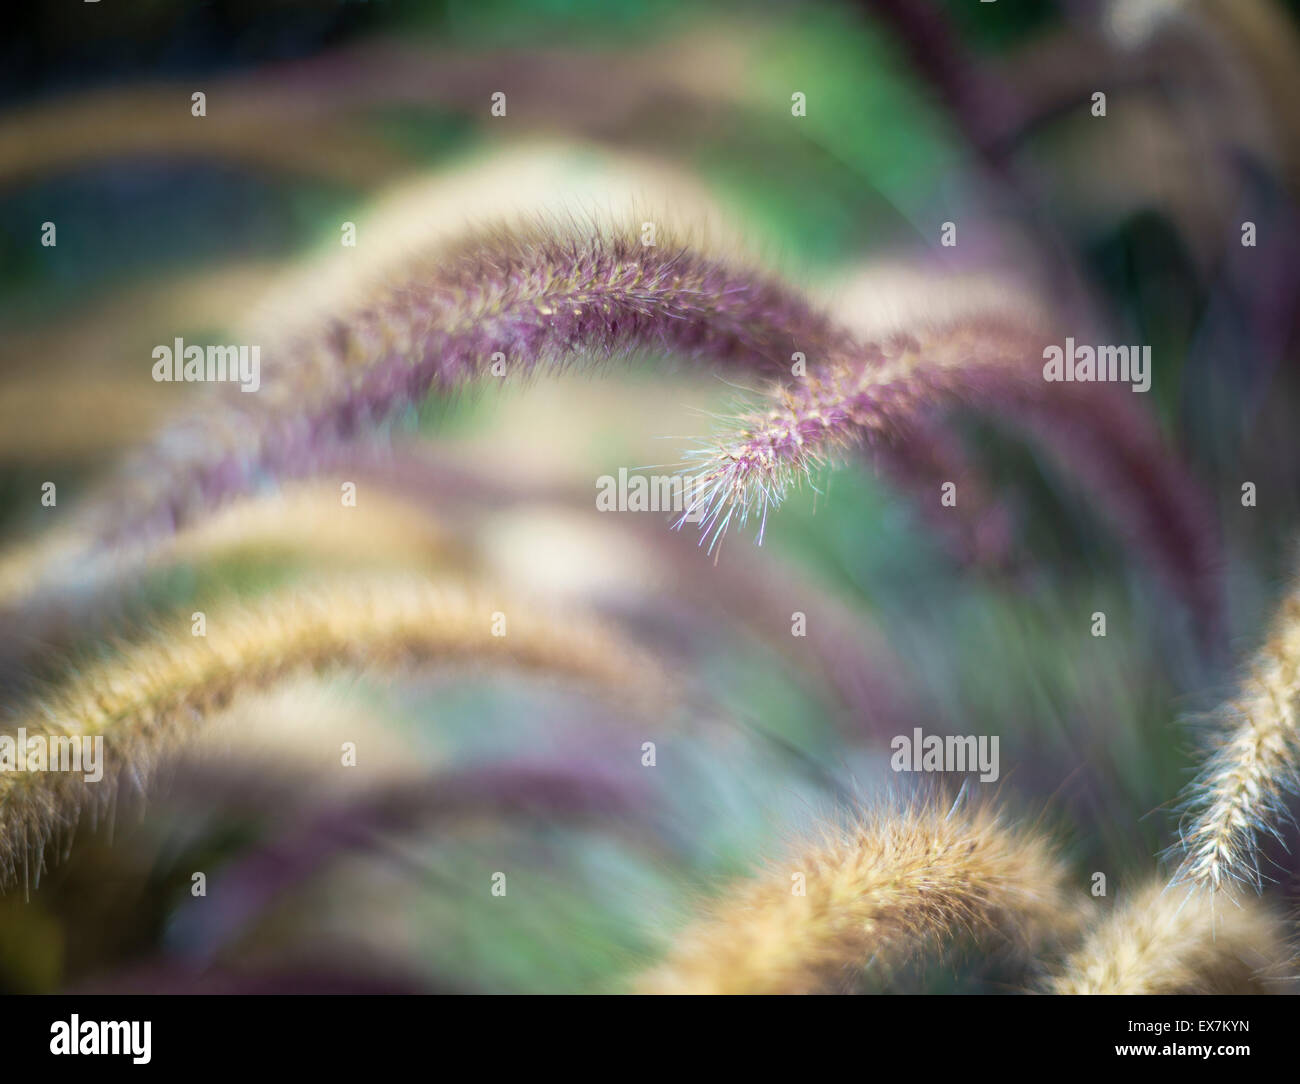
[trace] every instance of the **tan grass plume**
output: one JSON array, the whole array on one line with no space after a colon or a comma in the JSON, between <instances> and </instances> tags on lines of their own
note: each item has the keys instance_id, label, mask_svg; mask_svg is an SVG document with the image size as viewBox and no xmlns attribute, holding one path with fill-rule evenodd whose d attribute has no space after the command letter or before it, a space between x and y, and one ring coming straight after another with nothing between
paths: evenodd
<instances>
[{"instance_id":1,"label":"tan grass plume","mask_svg":"<svg viewBox=\"0 0 1300 1084\"><path fill-rule=\"evenodd\" d=\"M1043 835L1009 827L988 807L964 810L927 800L901 810L878 810L799 848L786 861L725 891L698 920L677 938L667 961L636 984L641 992L674 994L797 993L829 992L849 988L869 972L881 977L926 950L971 934L982 943L1042 944L1073 928L1072 910L1066 904L1063 867ZM806 895L795 894L798 874L803 874Z\"/></svg>"},{"instance_id":2,"label":"tan grass plume","mask_svg":"<svg viewBox=\"0 0 1300 1084\"><path fill-rule=\"evenodd\" d=\"M105 768L101 783L88 783L79 772L13 771L0 774L0 881L34 857L38 873L45 845L63 828L73 826L83 807L97 813L110 808L120 784L141 791L159 755L243 693L264 690L300 674L346 666L390 671L411 664L507 665L550 674L609 689L626 708L668 687L652 661L613 632L578 616L542 620L524 608L460 586L440 586L421 579L384 577L285 589L250 604L224 602L206 612L206 636L195 636L189 612L138 641L122 646L113 657L69 670L66 682L9 715L0 734L25 730L27 736L103 736Z\"/></svg>"},{"instance_id":3,"label":"tan grass plume","mask_svg":"<svg viewBox=\"0 0 1300 1084\"><path fill-rule=\"evenodd\" d=\"M1145 995L1156 994L1233 994L1278 992L1278 968L1291 956L1282 923L1263 902L1253 897L1237 901L1151 883L1104 921L1068 960L1062 972L1050 982L1050 992L1061 994Z\"/></svg>"},{"instance_id":4,"label":"tan grass plume","mask_svg":"<svg viewBox=\"0 0 1300 1084\"><path fill-rule=\"evenodd\" d=\"M1273 619L1267 641L1254 658L1236 696L1218 710L1223 726L1205 769L1191 789L1189 798L1190 822L1180 833L1182 860L1174 880L1205 886L1215 891L1229 884L1248 883L1259 886L1264 878L1259 866L1259 840L1262 834L1277 834L1277 824L1286 817L1285 797L1295 789L1300 756L1296 722L1297 698L1300 693L1300 587L1294 587Z\"/></svg>"}]
</instances>

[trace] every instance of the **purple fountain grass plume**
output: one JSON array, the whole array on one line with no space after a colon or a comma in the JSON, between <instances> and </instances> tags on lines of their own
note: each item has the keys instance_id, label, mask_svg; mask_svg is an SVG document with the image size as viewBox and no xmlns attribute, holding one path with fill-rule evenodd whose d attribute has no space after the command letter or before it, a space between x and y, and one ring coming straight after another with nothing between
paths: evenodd
<instances>
[{"instance_id":1,"label":"purple fountain grass plume","mask_svg":"<svg viewBox=\"0 0 1300 1084\"><path fill-rule=\"evenodd\" d=\"M686 516L699 516L703 538L712 549L732 524L758 520L760 539L768 516L792 488L809 481L824 465L854 450L869 449L905 438L910 420L938 408L970 407L1031 431L1063 463L1066 476L1074 478L1165 575L1197 620L1197 631L1207 644L1216 644L1222 632L1217 533L1206 500L1184 468L1175 460L1146 416L1118 391L1103 385L1047 382L1041 370L1044 345L1053 340L1041 330L1000 317L970 318L857 348L856 354L813 367L800 383L774 385L764 402L737 418L691 457L692 492Z\"/></svg>"},{"instance_id":2,"label":"purple fountain grass plume","mask_svg":"<svg viewBox=\"0 0 1300 1084\"><path fill-rule=\"evenodd\" d=\"M1024 369L1039 337L1000 319L957 321L921 340L905 333L853 348L853 352L810 368L801 381L773 385L764 402L737 417L688 458L700 465L692 472L692 498L682 519L697 515L711 548L734 521L743 526L752 518L758 519L760 541L769 512L780 505L791 488L803 484L825 465L851 450L875 448L903 438L912 420L953 399L953 391L998 366Z\"/></svg>"},{"instance_id":3,"label":"purple fountain grass plume","mask_svg":"<svg viewBox=\"0 0 1300 1084\"><path fill-rule=\"evenodd\" d=\"M319 450L356 435L432 389L450 390L490 373L494 362L518 377L578 363L601 364L630 353L653 352L768 375L788 372L794 352L823 356L844 341L844 333L798 293L776 280L707 256L661 229L654 245L644 245L639 227L569 230L540 227L484 233L451 252L420 260L287 355L264 359L261 389L173 427L134 465L99 509L97 535L111 541L173 529L234 494L254 488L267 479L301 472Z\"/></svg>"}]
</instances>

